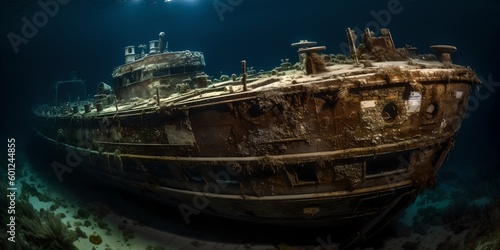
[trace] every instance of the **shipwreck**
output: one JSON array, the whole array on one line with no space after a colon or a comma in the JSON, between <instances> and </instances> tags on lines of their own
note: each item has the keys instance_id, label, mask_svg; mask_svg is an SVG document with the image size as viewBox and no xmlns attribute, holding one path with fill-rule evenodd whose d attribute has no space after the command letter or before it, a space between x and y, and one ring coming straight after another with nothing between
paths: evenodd
<instances>
[{"instance_id":1,"label":"shipwreck","mask_svg":"<svg viewBox=\"0 0 500 250\"><path fill-rule=\"evenodd\" d=\"M434 184L436 173L452 148L465 113L472 86L481 83L472 69L452 63L451 55L457 48L447 45L430 46L438 54L418 54L412 45L396 48L390 31L383 28L379 37L368 29L358 38L350 28L346 32L351 55L337 55L321 53L327 48L306 40L292 44L291 49L298 50L298 62L294 64L287 59L270 71L256 71L241 61L241 74L214 79L204 73L205 60L202 51L170 51L162 33L148 46L140 45L141 52L137 54L134 46L125 47L125 63L112 71L114 86L100 83L94 96L89 100L76 96L69 100L58 97L51 104L33 107L35 131L47 142L64 153L70 149L85 156L80 170L102 178L107 182L180 208L238 220L284 225L317 226L360 225L358 234L365 238L384 226L390 219L413 201L418 193ZM82 81L76 78L59 84L77 84Z\"/></svg>"}]
</instances>

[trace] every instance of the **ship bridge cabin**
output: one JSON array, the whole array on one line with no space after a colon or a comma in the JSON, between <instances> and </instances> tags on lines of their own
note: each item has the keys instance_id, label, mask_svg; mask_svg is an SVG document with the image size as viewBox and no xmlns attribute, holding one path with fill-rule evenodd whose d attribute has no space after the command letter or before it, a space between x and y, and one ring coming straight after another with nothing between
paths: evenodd
<instances>
[{"instance_id":1,"label":"ship bridge cabin","mask_svg":"<svg viewBox=\"0 0 500 250\"><path fill-rule=\"evenodd\" d=\"M115 87L114 91L118 99L127 100L134 97L143 98L149 98L158 95L162 97L166 97L176 92L181 92L198 87L206 87L206 76L203 72L205 65L204 56L202 52L192 51L169 51L167 42L163 50L163 41L164 33L160 32L159 40L153 40L149 42L149 54L145 53L146 44L137 46L142 50L140 54L136 54L134 45L125 47L125 64L117 67L113 71L112 75Z\"/></svg>"}]
</instances>

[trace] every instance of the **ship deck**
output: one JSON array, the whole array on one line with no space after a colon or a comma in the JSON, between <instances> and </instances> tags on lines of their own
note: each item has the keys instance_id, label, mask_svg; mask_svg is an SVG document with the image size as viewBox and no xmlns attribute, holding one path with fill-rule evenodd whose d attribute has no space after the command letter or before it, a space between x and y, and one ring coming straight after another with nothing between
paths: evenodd
<instances>
[{"instance_id":1,"label":"ship deck","mask_svg":"<svg viewBox=\"0 0 500 250\"><path fill-rule=\"evenodd\" d=\"M344 88L346 89L378 86L390 83L435 81L444 79L460 81L461 80L470 81L472 76L468 74L468 69L457 65L447 64L441 62L416 59L404 61L370 62L369 66L349 64L336 64L327 67L327 72L307 76L304 71L295 69L277 72L274 76L271 72L256 75L248 79L247 91L244 91L240 78L236 81L231 80L212 84L205 88L196 89L183 93L175 93L167 97L159 97L160 105L156 96L148 99L138 98L133 98L129 100L120 100L115 104L98 111L94 109L87 113L82 110L75 114L49 114L41 112L42 108L35 108L34 112L41 116L72 117L76 116L89 117L100 117L118 114L125 115L129 113L135 114L139 112L156 112L160 107L173 108L194 107L209 103L213 105L226 100L243 100L252 98L260 93L271 91L289 91L293 89L314 87L319 88L326 86L332 90ZM387 75L392 75L391 79L387 79Z\"/></svg>"}]
</instances>

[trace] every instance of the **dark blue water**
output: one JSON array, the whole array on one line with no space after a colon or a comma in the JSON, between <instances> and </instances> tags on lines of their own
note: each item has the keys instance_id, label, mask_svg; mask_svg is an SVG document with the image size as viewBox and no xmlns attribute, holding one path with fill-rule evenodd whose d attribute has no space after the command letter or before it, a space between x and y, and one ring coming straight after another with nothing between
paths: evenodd
<instances>
[{"instance_id":1,"label":"dark blue water","mask_svg":"<svg viewBox=\"0 0 500 250\"><path fill-rule=\"evenodd\" d=\"M88 90L92 94L99 82L111 83L111 73L113 68L123 63L123 47L130 45L137 45L158 38L159 31L164 31L171 50L198 50L204 52L207 65L205 73L217 77L223 74L240 73L240 61L244 59L257 70L261 69L268 70L278 65L283 58L296 59L296 51L289 45L301 39L313 40L327 47L327 53L342 53L346 27L362 29L367 26L376 32L385 26L391 30L396 45L401 46L408 44L418 47L420 53L431 53L429 46L435 44L450 44L458 47L458 51L452 55L454 63L472 66L486 85L475 94L477 102L470 104L470 116L464 121L454 150L443 167L443 173L474 174L478 181L498 182L500 175L500 72L500 20L499 16L500 4L489 0L462 1L404 0L369 1L294 0L173 0L168 2L145 0L100 1L94 0L39 1L43 3L57 3L49 6L49 11L36 1L1 1L0 33L1 37L0 67L2 119L1 139L16 137L20 148L27 147L31 140L29 115L31 105L46 98L51 83L67 78L70 71L76 71L80 77L86 80ZM443 175L442 182L450 179Z\"/></svg>"}]
</instances>

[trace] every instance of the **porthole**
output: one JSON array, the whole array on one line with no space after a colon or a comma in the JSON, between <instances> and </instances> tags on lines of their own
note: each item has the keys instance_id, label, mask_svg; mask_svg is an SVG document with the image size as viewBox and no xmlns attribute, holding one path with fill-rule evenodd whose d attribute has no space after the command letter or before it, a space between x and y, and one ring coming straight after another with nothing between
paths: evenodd
<instances>
[{"instance_id":1,"label":"porthole","mask_svg":"<svg viewBox=\"0 0 500 250\"><path fill-rule=\"evenodd\" d=\"M437 103L432 103L431 102L425 111L425 117L430 120L435 118L438 112L438 107Z\"/></svg>"},{"instance_id":2,"label":"porthole","mask_svg":"<svg viewBox=\"0 0 500 250\"><path fill-rule=\"evenodd\" d=\"M385 122L391 122L395 120L398 114L396 103L390 102L383 107L381 115Z\"/></svg>"}]
</instances>

